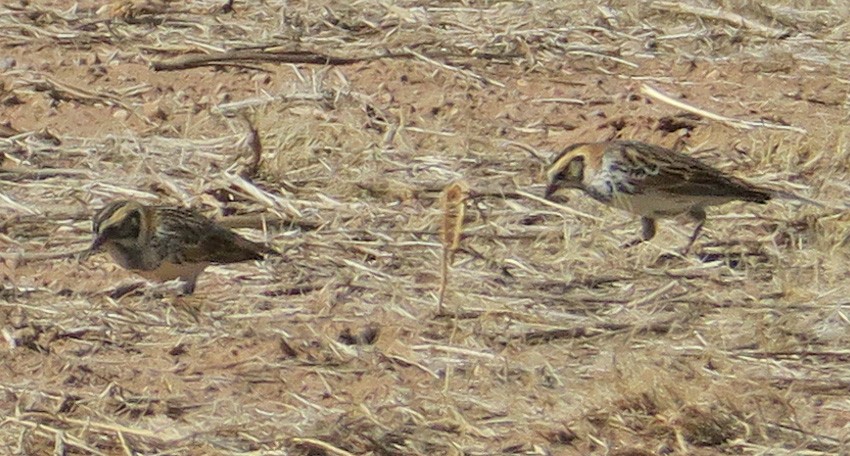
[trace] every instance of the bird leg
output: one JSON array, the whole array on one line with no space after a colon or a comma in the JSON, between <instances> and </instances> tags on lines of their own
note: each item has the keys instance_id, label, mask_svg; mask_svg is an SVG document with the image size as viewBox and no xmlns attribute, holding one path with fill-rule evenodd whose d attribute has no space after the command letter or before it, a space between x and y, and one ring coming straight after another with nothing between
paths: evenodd
<instances>
[{"instance_id":1,"label":"bird leg","mask_svg":"<svg viewBox=\"0 0 850 456\"><path fill-rule=\"evenodd\" d=\"M193 294L196 286L197 279L197 275L193 276L194 277L183 278L184 282L182 289L182 295L188 296Z\"/></svg>"},{"instance_id":2,"label":"bird leg","mask_svg":"<svg viewBox=\"0 0 850 456\"><path fill-rule=\"evenodd\" d=\"M687 255L687 254L702 230L705 223L706 217L706 213L704 209L700 207L694 207L689 211L689 215L697 221L697 225L693 233L689 239L688 243L682 251L682 255Z\"/></svg>"},{"instance_id":3,"label":"bird leg","mask_svg":"<svg viewBox=\"0 0 850 456\"><path fill-rule=\"evenodd\" d=\"M656 220L652 218L646 217L641 218L643 240L648 241L654 237L656 233Z\"/></svg>"},{"instance_id":4,"label":"bird leg","mask_svg":"<svg viewBox=\"0 0 850 456\"><path fill-rule=\"evenodd\" d=\"M648 241L654 237L656 233L656 221L654 218L646 217L641 217L642 233L642 237L638 239L633 240L623 245L622 248L628 248L634 246L643 242Z\"/></svg>"}]
</instances>

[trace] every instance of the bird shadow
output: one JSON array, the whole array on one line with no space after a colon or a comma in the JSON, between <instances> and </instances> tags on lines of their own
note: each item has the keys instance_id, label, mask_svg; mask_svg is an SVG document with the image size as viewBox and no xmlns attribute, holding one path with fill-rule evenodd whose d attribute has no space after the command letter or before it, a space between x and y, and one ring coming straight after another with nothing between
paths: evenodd
<instances>
[{"instance_id":1,"label":"bird shadow","mask_svg":"<svg viewBox=\"0 0 850 456\"><path fill-rule=\"evenodd\" d=\"M669 252L661 254L652 265L656 267L666 267L688 261L691 257L702 263L719 263L733 270L742 270L754 264L769 262L769 256L758 242L735 240L710 242L695 246L686 254L679 252Z\"/></svg>"}]
</instances>

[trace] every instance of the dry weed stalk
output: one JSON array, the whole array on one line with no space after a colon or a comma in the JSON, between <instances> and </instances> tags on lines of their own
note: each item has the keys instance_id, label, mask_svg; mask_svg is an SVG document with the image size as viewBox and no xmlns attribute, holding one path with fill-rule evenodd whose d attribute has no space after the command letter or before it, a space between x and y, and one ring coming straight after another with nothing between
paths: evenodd
<instances>
[{"instance_id":1,"label":"dry weed stalk","mask_svg":"<svg viewBox=\"0 0 850 456\"><path fill-rule=\"evenodd\" d=\"M443 304L448 283L449 270L459 245L463 228L463 222L465 214L465 202L469 193L469 186L464 180L458 180L445 187L441 196L442 216L442 222L440 228L440 237L443 250L441 265L440 288L438 302L438 315L443 313Z\"/></svg>"},{"instance_id":2,"label":"dry weed stalk","mask_svg":"<svg viewBox=\"0 0 850 456\"><path fill-rule=\"evenodd\" d=\"M245 136L240 144L247 149L247 153L239 160L241 167L238 173L242 178L251 179L256 177L261 165L263 149L262 141L259 131L250 117L243 112L238 112L226 113L224 117L231 117L245 132Z\"/></svg>"},{"instance_id":3,"label":"dry weed stalk","mask_svg":"<svg viewBox=\"0 0 850 456\"><path fill-rule=\"evenodd\" d=\"M628 252L618 248L634 222L575 196L565 205L543 199L538 167L553 149L607 135L670 141L683 138L694 149L723 148L712 155L734 172L751 171L764 182L786 182L796 192L805 181L830 205L843 205L850 190L850 126L847 123L847 18L839 2L761 2L736 6L729 0L713 2L718 13L731 12L792 33L787 39L765 38L747 24L701 16L675 7L647 12L626 2L383 2L380 8L357 8L343 2L233 2L237 14L209 13L228 1L183 2L133 0L133 4L166 5L157 12L129 11L125 20L60 2L5 2L0 6L0 37L17 48L0 59L4 79L0 108L14 123L10 138L0 138L0 344L13 367L0 376L0 397L16 411L0 418L0 446L23 454L456 453L647 454L644 448L669 448L680 453L838 454L846 451L847 246L839 245L850 234L850 215L777 205L728 212L714 227L716 243L690 259L670 258L662 250L665 240ZM131 279L102 256L82 265L62 256L91 243L90 211L113 199L222 208L219 222L232 228L275 231L274 244L288 257L253 265L217 269L200 296L178 300L131 292ZM124 56L189 56L191 65L230 67L222 71L187 71L180 78L134 69ZM425 250L443 257L444 280L439 300L453 300L438 321L417 319L416 310L433 305L434 265L416 257ZM322 61L290 66L266 42L273 33L296 37L304 57ZM469 186L468 199L486 201L481 222L463 221L463 187L442 199L446 186L461 176ZM253 144L250 127L224 128L216 116L246 113L259 134ZM351 67L325 64L324 56L383 56ZM645 83L682 107L643 92L632 98L628 82ZM660 129L663 117L699 110L720 117L680 118ZM441 236L443 204L455 211ZM424 221L417 209L426 202L435 211ZM761 3L788 20L759 11ZM381 330L376 340L365 335L368 327ZM79 110L86 123L63 114ZM505 89L483 80L511 81ZM167 120L147 108L167 109ZM185 94L151 102L162 93Z\"/></svg>"}]
</instances>

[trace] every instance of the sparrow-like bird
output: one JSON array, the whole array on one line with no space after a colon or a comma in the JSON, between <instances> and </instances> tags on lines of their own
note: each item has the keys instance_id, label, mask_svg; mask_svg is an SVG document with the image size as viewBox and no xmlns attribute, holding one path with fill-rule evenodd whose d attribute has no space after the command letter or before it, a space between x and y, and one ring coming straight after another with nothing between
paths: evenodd
<instances>
[{"instance_id":1,"label":"sparrow-like bird","mask_svg":"<svg viewBox=\"0 0 850 456\"><path fill-rule=\"evenodd\" d=\"M223 264L262 259L263 255L275 251L264 245L247 240L234 232L191 210L177 207L155 206L146 206L134 201L123 200L110 203L96 213L93 219L94 239L88 253L106 250L117 264L138 274L148 280L167 281L180 278L184 283L182 291L186 294L193 294L198 277L205 268L212 264Z\"/></svg>"},{"instance_id":2,"label":"sparrow-like bird","mask_svg":"<svg viewBox=\"0 0 850 456\"><path fill-rule=\"evenodd\" d=\"M817 202L786 192L757 186L727 174L696 159L670 149L636 141L615 140L606 142L573 144L557 155L547 170L548 184L545 196L549 200L561 189L574 188L581 189L597 201L641 216L643 239L635 242L647 241L654 237L656 230L656 219L671 217L686 213L696 221L697 225L683 252L688 251L704 226L706 216L705 207L722 204L737 200L762 204L773 198L794 199L809 203L821 205Z\"/></svg>"}]
</instances>

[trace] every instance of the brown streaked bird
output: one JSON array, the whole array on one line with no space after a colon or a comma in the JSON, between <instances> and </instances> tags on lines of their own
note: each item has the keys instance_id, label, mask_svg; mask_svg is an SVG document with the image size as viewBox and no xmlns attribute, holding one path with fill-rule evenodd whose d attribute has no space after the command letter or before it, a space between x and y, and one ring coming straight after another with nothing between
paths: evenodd
<instances>
[{"instance_id":1,"label":"brown streaked bird","mask_svg":"<svg viewBox=\"0 0 850 456\"><path fill-rule=\"evenodd\" d=\"M248 240L207 218L189 209L163 206L146 206L134 201L123 200L110 203L96 213L93 219L94 240L88 252L107 251L117 264L149 280L164 281L179 279L184 282L183 293L192 294L199 276L207 266L214 264L223 264L262 259L264 254L276 252L271 248Z\"/></svg>"},{"instance_id":2,"label":"brown streaked bird","mask_svg":"<svg viewBox=\"0 0 850 456\"><path fill-rule=\"evenodd\" d=\"M697 225L683 252L688 252L704 226L707 206L721 205L736 200L763 204L773 198L793 199L818 205L822 204L787 192L757 186L727 174L694 158L666 148L636 141L615 140L606 142L573 144L557 155L547 170L548 184L545 197L550 200L560 189L581 189L597 201L641 216L643 238L628 245L649 240L655 236L657 219L687 214L696 221Z\"/></svg>"}]
</instances>

